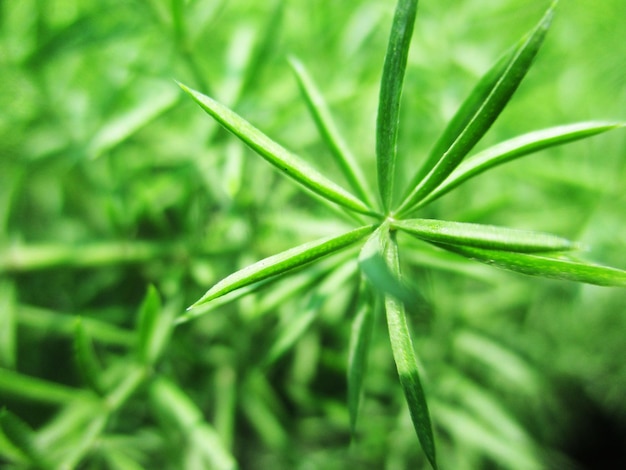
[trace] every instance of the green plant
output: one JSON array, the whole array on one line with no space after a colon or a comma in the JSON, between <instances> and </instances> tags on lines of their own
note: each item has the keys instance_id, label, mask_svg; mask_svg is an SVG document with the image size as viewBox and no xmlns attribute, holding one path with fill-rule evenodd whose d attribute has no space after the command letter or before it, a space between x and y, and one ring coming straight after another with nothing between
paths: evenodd
<instances>
[{"instance_id":1,"label":"green plant","mask_svg":"<svg viewBox=\"0 0 626 470\"><path fill-rule=\"evenodd\" d=\"M541 229L585 241L590 257L624 268L623 226L624 132L550 149L550 158L516 162L464 183L464 178L516 153L613 128L611 123L581 123L527 134L487 149L494 143L562 119L583 120L602 112L618 121L624 110L621 62L610 42L621 40L622 0L607 0L592 10L576 2L564 3L541 60L492 129L450 175L413 213L387 218L409 192L416 163L469 90L465 88L486 70L499 40L510 41L538 14L543 2L423 2L406 69L392 203L386 211L375 192L374 117L387 28L394 5L376 0L289 2L203 0L131 1L24 0L0 5L0 66L5 84L0 99L0 467L9 469L270 468L428 468L430 464L419 446L393 358L383 312L386 295L392 321L406 319L433 423L439 467L466 470L497 467L518 470L567 467L579 459L566 448L568 431L588 426L567 426L581 411L553 387L565 376L613 417L621 415L626 372L622 359L626 290L522 276L475 262L449 249L483 250L487 229L490 246L518 241L515 250L553 244L576 248L564 240L435 219ZM325 171L321 179L342 180L352 192L332 190L371 215L355 212L293 184L207 117L172 82L172 76L236 110ZM270 276L197 306L176 319L215 280L276 252L329 235L335 246L316 241L302 254L315 257L332 248L331 255L276 276L267 265ZM396 247L401 250L401 283L377 242ZM558 253L525 252L533 263L573 259L574 250ZM323 77L324 100L298 58L305 57L312 76ZM405 386L417 381L410 356ZM394 340L395 349L408 348L409 335ZM298 82L314 119L298 101ZM414 392L413 409L425 406ZM294 260L277 258L285 269ZM297 78L284 71L290 62Z\"/></svg>"},{"instance_id":2,"label":"green plant","mask_svg":"<svg viewBox=\"0 0 626 470\"><path fill-rule=\"evenodd\" d=\"M358 259L361 272L369 282L361 291L355 319L348 376L349 407L353 429L356 423L362 379L365 374L375 297L380 297L385 310L393 355L413 424L423 450L433 468L437 468L434 436L425 394L421 385L419 368L407 322L407 311L419 316L419 293L402 278L398 233L405 233L431 245L437 250L446 250L477 261L525 274L609 286L626 286L626 272L580 260L574 253L579 247L576 243L554 235L487 225L416 218L425 207L470 178L501 164L544 149L625 126L614 122L587 122L560 126L528 133L493 146L465 159L503 110L529 69L543 41L552 19L555 2L532 31L523 38L486 73L454 116L399 199L395 188L399 115L403 82L418 0L399 0L396 8L382 74L376 129L376 153L378 196L369 187L362 171L341 137L318 90L302 64L295 58L291 62L303 95L318 128L354 194L345 190L270 138L234 112L211 98L184 85L179 84L207 113L285 175L294 180L319 199L337 206L358 224L356 228L340 235L307 243L262 260L236 272L214 285L177 321L182 324L215 308L211 302L221 297L240 298L252 289L284 273L363 243ZM297 337L301 324L285 329L287 337Z\"/></svg>"}]
</instances>

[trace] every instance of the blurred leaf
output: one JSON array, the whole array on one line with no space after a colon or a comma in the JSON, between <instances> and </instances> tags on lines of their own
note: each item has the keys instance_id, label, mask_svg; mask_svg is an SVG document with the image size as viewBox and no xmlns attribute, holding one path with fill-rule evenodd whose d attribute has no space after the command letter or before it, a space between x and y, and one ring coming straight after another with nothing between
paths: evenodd
<instances>
[{"instance_id":1,"label":"blurred leaf","mask_svg":"<svg viewBox=\"0 0 626 470\"><path fill-rule=\"evenodd\" d=\"M41 448L45 450L47 457L58 465L54 468L76 468L76 464L88 453L105 428L109 414L103 402L95 400L90 401L80 400L74 400L61 409L37 434L37 441Z\"/></svg>"},{"instance_id":2,"label":"blurred leaf","mask_svg":"<svg viewBox=\"0 0 626 470\"><path fill-rule=\"evenodd\" d=\"M0 280L0 367L11 369L15 368L16 362L16 335L17 331L16 312L16 302L14 285L12 282Z\"/></svg>"},{"instance_id":3,"label":"blurred leaf","mask_svg":"<svg viewBox=\"0 0 626 470\"><path fill-rule=\"evenodd\" d=\"M283 402L277 395L265 376L258 370L248 375L245 385L245 389L243 393L240 397L240 404L247 420L254 429L263 443L270 449L280 449L289 444L290 440L290 436L288 431L279 419L278 414L283 411L281 406Z\"/></svg>"},{"instance_id":4,"label":"blurred leaf","mask_svg":"<svg viewBox=\"0 0 626 470\"><path fill-rule=\"evenodd\" d=\"M13 446L30 459L31 462L36 468L49 469L55 468L49 464L41 453L37 446L34 432L26 423L17 416L5 408L0 411L0 430Z\"/></svg>"},{"instance_id":5,"label":"blurred leaf","mask_svg":"<svg viewBox=\"0 0 626 470\"><path fill-rule=\"evenodd\" d=\"M137 390L146 380L150 371L143 365L138 364L134 362L127 361L123 363L124 372L119 382L115 384L105 398L106 403L110 411L114 411L121 407Z\"/></svg>"},{"instance_id":6,"label":"blurred leaf","mask_svg":"<svg viewBox=\"0 0 626 470\"><path fill-rule=\"evenodd\" d=\"M453 445L463 446L466 456L477 455L479 462L485 462L485 457L490 457L489 462L497 462L498 468L506 468L512 470L539 470L543 468L545 463L540 461L534 448L512 440L502 439L497 429L490 428L461 406L453 406L441 403L437 406L436 411L441 423L450 434L453 440Z\"/></svg>"},{"instance_id":7,"label":"blurred leaf","mask_svg":"<svg viewBox=\"0 0 626 470\"><path fill-rule=\"evenodd\" d=\"M297 59L293 57L289 61L296 76L300 89L319 132L329 148L344 176L358 197L370 207L374 206L373 200L364 175L358 163L339 132L324 99L313 80L302 63Z\"/></svg>"},{"instance_id":8,"label":"blurred leaf","mask_svg":"<svg viewBox=\"0 0 626 470\"><path fill-rule=\"evenodd\" d=\"M180 97L170 87L139 83L141 99L125 110L117 113L102 124L88 145L87 152L92 158L96 158L123 142L141 129L173 107Z\"/></svg>"},{"instance_id":9,"label":"blurred leaf","mask_svg":"<svg viewBox=\"0 0 626 470\"><path fill-rule=\"evenodd\" d=\"M508 270L530 275L606 286L626 287L626 271L618 269L567 258L563 255L555 254L551 257L544 255L522 253L474 248L455 245L436 244L441 248L460 254L474 260Z\"/></svg>"},{"instance_id":10,"label":"blurred leaf","mask_svg":"<svg viewBox=\"0 0 626 470\"><path fill-rule=\"evenodd\" d=\"M531 132L500 143L482 151L461 163L439 187L418 206L424 205L442 196L467 180L487 170L520 157L528 155L550 147L560 145L588 137L614 129L623 128L626 124L611 122L582 122L573 124L558 126Z\"/></svg>"},{"instance_id":11,"label":"blurred leaf","mask_svg":"<svg viewBox=\"0 0 626 470\"><path fill-rule=\"evenodd\" d=\"M367 371L369 348L373 330L374 316L374 308L372 300L368 294L364 285L362 285L360 290L356 314L352 323L349 351L347 373L347 386L348 390L347 395L348 408L350 415L350 425L353 438L356 432L356 426L362 394L363 380Z\"/></svg>"},{"instance_id":12,"label":"blurred leaf","mask_svg":"<svg viewBox=\"0 0 626 470\"><path fill-rule=\"evenodd\" d=\"M224 363L219 366L214 375L215 405L214 410L214 426L223 444L226 449L232 449L236 435L235 428L237 421L237 415L238 411L237 407L239 379L236 364L228 363Z\"/></svg>"},{"instance_id":13,"label":"blurred leaf","mask_svg":"<svg viewBox=\"0 0 626 470\"><path fill-rule=\"evenodd\" d=\"M553 14L553 5L530 34L521 40L517 46L494 66L480 81L454 117L435 148L436 153L431 154L425 164L424 169L416 175L409 188L409 192L396 212L398 214L406 214L412 211L417 204L428 195L459 165L461 161L488 130L507 104L529 69L541 45L549 27Z\"/></svg>"},{"instance_id":14,"label":"blurred leaf","mask_svg":"<svg viewBox=\"0 0 626 470\"><path fill-rule=\"evenodd\" d=\"M283 22L285 1L279 0L274 0L272 5L271 12L266 22L257 31L255 43L245 70L245 74L242 81L239 96L242 96L255 86L258 81L263 69L269 62L269 58L276 48L281 36L278 32L282 31L281 27Z\"/></svg>"},{"instance_id":15,"label":"blurred leaf","mask_svg":"<svg viewBox=\"0 0 626 470\"><path fill-rule=\"evenodd\" d=\"M2 246L0 254L0 272L21 272L39 270L59 266L82 267L98 267L129 263L136 263L171 257L181 252L181 245L177 243L163 243L143 241L113 241L111 242L91 242L81 246L60 242L54 242L24 245L20 243L15 243L8 246Z\"/></svg>"},{"instance_id":16,"label":"blurred leaf","mask_svg":"<svg viewBox=\"0 0 626 470\"><path fill-rule=\"evenodd\" d=\"M365 226L337 237L328 237L301 245L276 255L269 257L232 274L216 284L199 300L189 308L203 304L237 289L304 265L347 247L365 237L372 230L374 226Z\"/></svg>"},{"instance_id":17,"label":"blurred leaf","mask_svg":"<svg viewBox=\"0 0 626 470\"><path fill-rule=\"evenodd\" d=\"M162 377L161 377L154 380L150 386L150 398L153 404L153 409L164 419L169 423L174 424L187 439L188 444L192 444L196 448L201 449L207 460L205 464L217 470L228 470L237 468L236 462L230 453L223 445L215 430L204 420L202 413L183 391L179 389L177 385Z\"/></svg>"},{"instance_id":18,"label":"blurred leaf","mask_svg":"<svg viewBox=\"0 0 626 470\"><path fill-rule=\"evenodd\" d=\"M551 234L479 224L427 219L408 219L394 222L392 226L400 229L416 237L429 242L467 246L497 250L503 250L519 252L543 252L571 250L578 248L577 244L566 239Z\"/></svg>"},{"instance_id":19,"label":"blurred leaf","mask_svg":"<svg viewBox=\"0 0 626 470\"><path fill-rule=\"evenodd\" d=\"M291 348L302 336L313 322L329 298L340 289L345 288L345 284L354 274L355 268L351 263L347 263L333 271L315 288L313 288L311 293L305 297L302 310L295 312L295 315L289 317L288 321L279 327L279 333L277 338L273 342L271 347L263 359L262 364L265 367L273 363Z\"/></svg>"},{"instance_id":20,"label":"blurred leaf","mask_svg":"<svg viewBox=\"0 0 626 470\"><path fill-rule=\"evenodd\" d=\"M101 366L96 356L91 339L87 334L83 325L81 317L76 319L74 339L74 352L75 360L77 364L79 372L84 382L94 391L99 395L103 395L104 389L101 378L102 372Z\"/></svg>"},{"instance_id":21,"label":"blurred leaf","mask_svg":"<svg viewBox=\"0 0 626 470\"><path fill-rule=\"evenodd\" d=\"M235 113L211 98L187 87L179 83L180 87L196 101L201 107L206 112L256 152L279 170L310 190L328 200L362 214L371 215L376 215L374 211L358 199L321 174L307 163L272 140Z\"/></svg>"},{"instance_id":22,"label":"blurred leaf","mask_svg":"<svg viewBox=\"0 0 626 470\"><path fill-rule=\"evenodd\" d=\"M408 55L417 9L418 0L399 0L397 3L388 43L382 74L377 118L376 139L377 172L379 189L384 211L388 211L392 203L395 173L400 103Z\"/></svg>"},{"instance_id":23,"label":"blurred leaf","mask_svg":"<svg viewBox=\"0 0 626 470\"><path fill-rule=\"evenodd\" d=\"M139 311L138 322L138 339L137 350L138 356L141 362L146 365L153 365L161 354L167 343L173 323L173 318L172 309L163 309L158 292L154 286L150 284Z\"/></svg>"},{"instance_id":24,"label":"blurred leaf","mask_svg":"<svg viewBox=\"0 0 626 470\"><path fill-rule=\"evenodd\" d=\"M21 400L26 401L31 400L36 402L62 405L73 400L85 399L89 400L95 398L92 394L79 389L72 388L55 383L32 377L5 369L0 368L0 392L17 397Z\"/></svg>"},{"instance_id":25,"label":"blurred leaf","mask_svg":"<svg viewBox=\"0 0 626 470\"><path fill-rule=\"evenodd\" d=\"M68 406L38 433L37 439L49 459L55 463L54 468L77 468L79 464L92 450L103 433L108 421L108 412L100 403L94 406L95 402L90 404L74 402Z\"/></svg>"},{"instance_id":26,"label":"blurred leaf","mask_svg":"<svg viewBox=\"0 0 626 470\"><path fill-rule=\"evenodd\" d=\"M47 335L54 336L56 335L69 337L75 334L76 321L76 317L64 313L23 305L19 305L17 319L19 324L31 329L45 331ZM110 323L92 318L82 317L81 322L82 327L87 334L95 341L118 346L127 347L135 344L135 336L134 332L120 328Z\"/></svg>"}]
</instances>

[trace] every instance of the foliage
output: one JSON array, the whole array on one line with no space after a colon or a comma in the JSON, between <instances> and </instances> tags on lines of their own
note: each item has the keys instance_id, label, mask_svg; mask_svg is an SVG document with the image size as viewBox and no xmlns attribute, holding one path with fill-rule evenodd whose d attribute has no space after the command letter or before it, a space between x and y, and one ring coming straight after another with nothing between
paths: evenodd
<instances>
[{"instance_id":1,"label":"foliage","mask_svg":"<svg viewBox=\"0 0 626 470\"><path fill-rule=\"evenodd\" d=\"M2 5L4 67L12 98L2 97L3 170L0 175L2 215L0 378L0 458L10 468L299 468L344 468L348 464L377 467L479 468L491 462L502 468L539 468L568 457L558 454L558 422L548 415L568 415L554 394L553 374L600 377L588 391L613 407L625 378L623 365L610 362L623 345L615 332L624 292L562 281L625 287L626 271L587 261L578 253L591 245L591 256L625 267L619 234L619 183L623 168L623 132L613 132L560 150L560 146L623 127L619 120L586 121L535 130L563 117L544 103L558 102L539 74L508 105L537 56L554 16L554 4L531 31L489 68L482 65L497 32L478 33L454 59L455 77L488 69L454 114L448 108L460 101L456 79L438 83L442 48L421 35L422 51L408 48L421 25L445 33L445 24L425 2L414 28L417 0L399 0L394 13L372 2L338 6L320 1L300 11L278 1L269 6L244 1L238 9L224 1L118 2L85 6L62 0ZM613 351L593 362L575 344L578 337L594 341L576 319L592 319L599 337ZM207 120L175 92L171 77L179 78L182 89L235 138ZM470 18L507 17L507 7L489 13L471 7L453 14L470 28ZM548 149L557 158L511 163L525 178L499 165ZM505 121L520 124L522 134L493 124L507 106ZM332 63L325 96L313 78ZM376 61L389 22L391 26L384 63ZM618 380L607 382L598 363L616 368ZM307 37L325 38L309 48L288 39ZM536 211L539 198L552 201L551 214ZM285 78L285 48L296 80ZM449 122L434 143L431 137L444 118ZM303 64L318 60L317 73L311 74ZM540 13L524 8L527 25ZM517 277L506 270L560 281ZM537 226L569 237L527 230ZM523 8L510 1L510 19ZM258 153L274 170L249 157ZM540 52L551 56L561 57L558 48ZM226 274L203 295L201 288ZM597 101L610 106L598 86ZM302 119L305 104L313 120ZM504 268L494 271L473 261ZM568 240L578 234L585 245Z\"/></svg>"}]
</instances>

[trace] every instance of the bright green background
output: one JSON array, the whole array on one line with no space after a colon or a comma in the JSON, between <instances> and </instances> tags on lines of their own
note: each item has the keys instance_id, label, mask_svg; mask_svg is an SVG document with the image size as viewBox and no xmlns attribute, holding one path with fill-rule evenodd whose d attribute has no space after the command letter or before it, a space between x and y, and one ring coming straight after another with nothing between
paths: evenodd
<instances>
[{"instance_id":1,"label":"bright green background","mask_svg":"<svg viewBox=\"0 0 626 470\"><path fill-rule=\"evenodd\" d=\"M174 21L170 1L11 1L0 4L0 365L27 375L84 388L73 361L69 321L75 316L98 320L95 351L106 366L130 361L123 340L106 341L103 324L133 330L138 307L150 283L155 285L167 308L180 313L213 283L239 267L302 242L339 232L345 225L215 125L174 83L176 79L219 99L278 141L339 181L297 89L285 55L294 54L305 63L323 91L348 142L374 182L374 131L378 84L394 2L317 0L284 2L281 20L269 28L275 2L201 0L183 4L183 22ZM626 291L516 276L469 263L435 259L417 246L414 256L431 267L411 273L430 306L428 319L415 319L416 344L425 367L443 468L477 468L489 459L506 468L516 468L506 429L508 419L544 445L556 447L582 405L564 400L565 389L587 394L600 409L624 423ZM422 462L393 370L382 320L377 321L359 439L350 455L344 377L351 318L344 313L353 291L336 288L298 344L258 380L257 358L273 344L281 325L298 320L299 294L262 310L271 299L272 288L176 329L158 369L194 401L246 468L344 468L347 461L369 468L401 468ZM517 161L473 180L428 209L424 216L548 231L586 243L591 258L624 269L626 265L626 134L617 131ZM411 175L465 95L491 63L538 20L547 4L542 1L450 1L421 1L407 70L399 141L400 181ZM623 120L626 107L626 56L623 45L624 1L563 0L539 58L508 108L479 147L542 127L591 119ZM107 428L107 434L138 440L140 465L166 461L174 469L183 458L179 447L156 445L167 437L144 408L140 391ZM0 401L36 429L44 425L57 409L0 393ZM117 468L97 450L88 455L87 465Z\"/></svg>"}]
</instances>

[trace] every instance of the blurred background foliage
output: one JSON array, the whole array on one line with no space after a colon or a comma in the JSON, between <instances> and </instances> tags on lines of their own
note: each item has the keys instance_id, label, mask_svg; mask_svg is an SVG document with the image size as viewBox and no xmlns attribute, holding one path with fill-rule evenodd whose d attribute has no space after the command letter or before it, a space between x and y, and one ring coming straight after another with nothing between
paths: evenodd
<instances>
[{"instance_id":1,"label":"blurred background foliage","mask_svg":"<svg viewBox=\"0 0 626 470\"><path fill-rule=\"evenodd\" d=\"M346 400L345 374L357 267L339 256L283 282L279 281L170 331L171 321L213 283L243 265L305 241L338 232L347 223L284 180L180 94L175 79L217 98L340 182L302 101L285 57L299 56L319 83L349 144L374 179L374 122L381 67L394 5L392 1L112 0L4 0L0 6L0 404L3 408L0 463L7 468L194 468L280 468L420 468L425 465L398 386L383 319L376 317L363 408L352 445ZM625 291L512 275L435 253L414 242L411 277L427 301L427 313L412 324L436 429L443 468L593 468L605 461L623 469L626 430ZM619 131L525 158L475 179L434 204L423 216L549 231L584 242L596 260L626 269L626 135ZM405 165L398 174L410 175L480 74L542 15L546 1L421 1L404 91L399 147ZM591 119L623 120L626 104L625 3L621 0L563 0L543 50L510 106L479 147L545 126Z\"/></svg>"}]
</instances>

